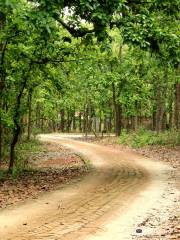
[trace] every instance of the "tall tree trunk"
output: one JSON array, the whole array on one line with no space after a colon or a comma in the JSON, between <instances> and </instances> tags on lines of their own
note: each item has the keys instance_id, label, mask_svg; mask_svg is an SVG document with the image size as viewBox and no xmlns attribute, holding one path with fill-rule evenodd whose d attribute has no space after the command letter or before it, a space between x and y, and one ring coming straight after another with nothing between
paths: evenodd
<instances>
[{"instance_id":1,"label":"tall tree trunk","mask_svg":"<svg viewBox=\"0 0 180 240\"><path fill-rule=\"evenodd\" d=\"M4 89L5 85L5 78L4 63L4 58L6 49L8 42L6 41L4 42L0 42L0 91L2 91ZM1 11L0 12L0 30L1 32L4 28L6 20L6 18L5 14Z\"/></svg>"},{"instance_id":2,"label":"tall tree trunk","mask_svg":"<svg viewBox=\"0 0 180 240\"><path fill-rule=\"evenodd\" d=\"M85 118L86 114L85 111L86 113L86 108L84 104L83 115L83 133L85 133L86 123L86 116Z\"/></svg>"},{"instance_id":3,"label":"tall tree trunk","mask_svg":"<svg viewBox=\"0 0 180 240\"><path fill-rule=\"evenodd\" d=\"M175 126L177 130L180 130L180 83L177 83L175 86L175 117L174 115L175 119Z\"/></svg>"},{"instance_id":4,"label":"tall tree trunk","mask_svg":"<svg viewBox=\"0 0 180 240\"><path fill-rule=\"evenodd\" d=\"M67 119L66 130L69 134L70 128L70 114L68 109L67 114Z\"/></svg>"},{"instance_id":5,"label":"tall tree trunk","mask_svg":"<svg viewBox=\"0 0 180 240\"><path fill-rule=\"evenodd\" d=\"M72 114L72 119L73 127L72 125L73 131L76 131L76 122L75 109Z\"/></svg>"},{"instance_id":6,"label":"tall tree trunk","mask_svg":"<svg viewBox=\"0 0 180 240\"><path fill-rule=\"evenodd\" d=\"M152 130L155 131L156 129L156 112L157 111L153 110L152 117Z\"/></svg>"},{"instance_id":7,"label":"tall tree trunk","mask_svg":"<svg viewBox=\"0 0 180 240\"><path fill-rule=\"evenodd\" d=\"M112 131L112 116L110 116L108 124L108 130L110 134Z\"/></svg>"},{"instance_id":8,"label":"tall tree trunk","mask_svg":"<svg viewBox=\"0 0 180 240\"><path fill-rule=\"evenodd\" d=\"M3 153L2 149L3 151L3 128L2 117L1 110L3 110L3 105L2 92L0 92L0 166L2 162Z\"/></svg>"},{"instance_id":9,"label":"tall tree trunk","mask_svg":"<svg viewBox=\"0 0 180 240\"><path fill-rule=\"evenodd\" d=\"M169 115L169 129L172 129L174 124L174 120L173 122L174 115L173 106L171 106L171 109Z\"/></svg>"},{"instance_id":10,"label":"tall tree trunk","mask_svg":"<svg viewBox=\"0 0 180 240\"><path fill-rule=\"evenodd\" d=\"M100 113L99 124L99 131L101 134L102 128L102 117Z\"/></svg>"},{"instance_id":11,"label":"tall tree trunk","mask_svg":"<svg viewBox=\"0 0 180 240\"><path fill-rule=\"evenodd\" d=\"M122 112L121 105L117 102L116 95L116 91L114 83L112 83L113 99L115 120L115 132L116 136L120 136L121 132L122 124Z\"/></svg>"},{"instance_id":12,"label":"tall tree trunk","mask_svg":"<svg viewBox=\"0 0 180 240\"><path fill-rule=\"evenodd\" d=\"M5 42L0 42L0 110L1 112L3 102L3 97L2 93L5 86L5 79L4 62L4 58L7 45L7 41ZM2 161L2 141L3 127L2 122L1 113L0 111L0 165ZM1 11L0 12L0 31L4 29L5 24L6 20L6 18L5 14Z\"/></svg>"},{"instance_id":13,"label":"tall tree trunk","mask_svg":"<svg viewBox=\"0 0 180 240\"><path fill-rule=\"evenodd\" d=\"M30 140L31 134L31 124L32 120L31 122L32 110L32 97L33 89L29 89L28 100L28 134L27 139Z\"/></svg>"},{"instance_id":14,"label":"tall tree trunk","mask_svg":"<svg viewBox=\"0 0 180 240\"><path fill-rule=\"evenodd\" d=\"M136 113L134 117L134 130L137 131L138 129L138 113L139 105L137 101L135 101L135 105Z\"/></svg>"},{"instance_id":15,"label":"tall tree trunk","mask_svg":"<svg viewBox=\"0 0 180 240\"><path fill-rule=\"evenodd\" d=\"M60 126L61 132L64 132L65 124L65 112L63 108L60 112L61 117L61 121Z\"/></svg>"},{"instance_id":16,"label":"tall tree trunk","mask_svg":"<svg viewBox=\"0 0 180 240\"><path fill-rule=\"evenodd\" d=\"M79 112L79 132L82 132L82 114L83 113Z\"/></svg>"},{"instance_id":17,"label":"tall tree trunk","mask_svg":"<svg viewBox=\"0 0 180 240\"><path fill-rule=\"evenodd\" d=\"M156 115L156 120L155 129L157 133L161 132L163 129L163 118L165 111L164 106L165 108L164 103L164 99L165 97L163 91L163 87L161 81L161 80L158 76L157 81L157 97L156 101L157 106Z\"/></svg>"},{"instance_id":18,"label":"tall tree trunk","mask_svg":"<svg viewBox=\"0 0 180 240\"><path fill-rule=\"evenodd\" d=\"M88 132L92 132L92 129L93 125L92 127L93 119L92 118L93 114L93 110L91 106L90 105L89 103L88 110Z\"/></svg>"},{"instance_id":19,"label":"tall tree trunk","mask_svg":"<svg viewBox=\"0 0 180 240\"><path fill-rule=\"evenodd\" d=\"M2 162L2 143L3 145L2 141L3 131L2 122L1 115L0 118L0 166ZM0 105L0 107L1 107L1 106Z\"/></svg>"},{"instance_id":20,"label":"tall tree trunk","mask_svg":"<svg viewBox=\"0 0 180 240\"><path fill-rule=\"evenodd\" d=\"M85 135L87 139L88 131L88 106L86 106L85 115Z\"/></svg>"},{"instance_id":21,"label":"tall tree trunk","mask_svg":"<svg viewBox=\"0 0 180 240\"><path fill-rule=\"evenodd\" d=\"M104 129L103 129L106 133L108 131L107 122L106 115L104 118Z\"/></svg>"},{"instance_id":22,"label":"tall tree trunk","mask_svg":"<svg viewBox=\"0 0 180 240\"><path fill-rule=\"evenodd\" d=\"M120 104L116 104L115 114L116 118L115 116L116 120L116 121L115 125L116 123L115 127L116 125L115 130L116 136L120 136L122 128L122 113Z\"/></svg>"},{"instance_id":23,"label":"tall tree trunk","mask_svg":"<svg viewBox=\"0 0 180 240\"><path fill-rule=\"evenodd\" d=\"M21 131L20 121L21 119L20 106L21 108L21 101L23 94L24 90L26 86L29 75L30 70L31 72L32 63L30 63L29 69L24 76L24 78L22 82L21 88L16 98L16 101L14 111L13 120L14 124L13 133L12 141L10 147L10 157L9 168L8 170L11 174L13 169L15 160L15 147L18 141L19 135Z\"/></svg>"}]
</instances>

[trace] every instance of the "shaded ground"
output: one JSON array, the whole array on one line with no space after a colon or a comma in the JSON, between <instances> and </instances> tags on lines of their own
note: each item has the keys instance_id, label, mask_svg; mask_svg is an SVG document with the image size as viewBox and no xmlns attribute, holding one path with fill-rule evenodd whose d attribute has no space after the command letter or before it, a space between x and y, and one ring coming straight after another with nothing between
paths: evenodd
<instances>
[{"instance_id":1,"label":"shaded ground","mask_svg":"<svg viewBox=\"0 0 180 240\"><path fill-rule=\"evenodd\" d=\"M173 234L172 229L163 231L159 227L163 219L165 220L171 217L167 209L171 209L173 205L178 199L179 193L177 189L173 188L174 184L174 180L171 176L175 170L157 161L149 160L131 151L112 146L102 146L63 138L59 135L44 135L42 138L49 141L59 143L76 151L91 160L95 168L88 176L84 177L82 181L76 182L65 188L48 193L40 197L35 201L28 201L21 206L8 209L0 212L0 235L3 240L32 240L59 239L63 240L80 239L92 240L141 239L170 239L171 235L175 239L179 239L178 226L175 226Z\"/></svg>"},{"instance_id":2,"label":"shaded ground","mask_svg":"<svg viewBox=\"0 0 180 240\"><path fill-rule=\"evenodd\" d=\"M0 180L0 209L14 204L20 202L29 198L36 199L39 195L41 193L56 189L60 184L67 183L72 179L76 179L81 176L85 175L88 171L88 170L80 156L79 156L69 149L64 147L59 144L53 143L43 143L45 151L39 152L40 153L31 154L27 160L29 170L22 172L18 177L14 179L10 176L4 176L4 178Z\"/></svg>"}]
</instances>

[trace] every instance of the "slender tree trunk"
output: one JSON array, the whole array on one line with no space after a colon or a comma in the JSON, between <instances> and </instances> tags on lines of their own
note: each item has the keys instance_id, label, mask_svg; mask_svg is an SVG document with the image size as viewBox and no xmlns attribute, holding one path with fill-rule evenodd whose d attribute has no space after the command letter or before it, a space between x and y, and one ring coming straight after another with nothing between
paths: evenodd
<instances>
[{"instance_id":1,"label":"slender tree trunk","mask_svg":"<svg viewBox=\"0 0 180 240\"><path fill-rule=\"evenodd\" d=\"M107 132L107 120L105 115L104 122L104 131Z\"/></svg>"},{"instance_id":2,"label":"slender tree trunk","mask_svg":"<svg viewBox=\"0 0 180 240\"><path fill-rule=\"evenodd\" d=\"M72 128L73 126L73 131L76 131L76 121L75 110L73 111L72 120L73 125Z\"/></svg>"},{"instance_id":3,"label":"slender tree trunk","mask_svg":"<svg viewBox=\"0 0 180 240\"><path fill-rule=\"evenodd\" d=\"M102 128L102 118L100 114L99 123L99 131L101 134Z\"/></svg>"},{"instance_id":4,"label":"slender tree trunk","mask_svg":"<svg viewBox=\"0 0 180 240\"><path fill-rule=\"evenodd\" d=\"M153 110L152 117L152 130L155 131L156 129L156 112L157 111Z\"/></svg>"},{"instance_id":5,"label":"slender tree trunk","mask_svg":"<svg viewBox=\"0 0 180 240\"><path fill-rule=\"evenodd\" d=\"M171 106L171 109L169 115L169 129L172 129L174 124L173 122L174 114L173 110L173 106Z\"/></svg>"},{"instance_id":6,"label":"slender tree trunk","mask_svg":"<svg viewBox=\"0 0 180 240\"><path fill-rule=\"evenodd\" d=\"M109 124L108 130L110 134L112 131L112 116L110 116L108 126Z\"/></svg>"},{"instance_id":7,"label":"slender tree trunk","mask_svg":"<svg viewBox=\"0 0 180 240\"><path fill-rule=\"evenodd\" d=\"M156 125L155 123L156 128L155 129L157 133L161 132L163 128L163 124L164 108L164 104L163 93L163 89L161 81L158 76L157 81L158 79L157 84L157 102L156 119Z\"/></svg>"},{"instance_id":8,"label":"slender tree trunk","mask_svg":"<svg viewBox=\"0 0 180 240\"><path fill-rule=\"evenodd\" d=\"M5 42L0 42L0 91L2 91L4 89L5 85L5 78L4 63L4 58L7 45L7 41ZM0 31L4 29L6 18L6 17L4 13L0 11Z\"/></svg>"},{"instance_id":9,"label":"slender tree trunk","mask_svg":"<svg viewBox=\"0 0 180 240\"><path fill-rule=\"evenodd\" d=\"M4 89L5 85L5 79L4 62L4 58L7 44L7 40L4 44L4 42L0 42L0 112L2 108L3 98L2 93ZM3 128L1 114L0 115L0 165L2 161L2 142ZM4 29L5 24L6 20L6 18L5 14L1 11L0 12L0 31Z\"/></svg>"},{"instance_id":10,"label":"slender tree trunk","mask_svg":"<svg viewBox=\"0 0 180 240\"><path fill-rule=\"evenodd\" d=\"M13 132L13 139L10 146L10 157L9 170L10 174L12 171L14 166L15 156L15 147L18 141L19 133L20 135L21 128L18 122L16 122L16 127Z\"/></svg>"},{"instance_id":11,"label":"slender tree trunk","mask_svg":"<svg viewBox=\"0 0 180 240\"><path fill-rule=\"evenodd\" d=\"M21 122L21 112L20 114L21 101L24 90L26 86L29 74L30 70L31 72L32 63L30 63L29 71L27 71L25 77L24 75L24 80L22 82L22 86L17 96L14 111L13 120L14 124L13 133L12 141L10 147L10 158L9 167L8 171L11 173L13 169L15 160L15 147L18 141L19 135L21 131L20 120Z\"/></svg>"},{"instance_id":12,"label":"slender tree trunk","mask_svg":"<svg viewBox=\"0 0 180 240\"><path fill-rule=\"evenodd\" d=\"M65 112L63 108L60 112L61 116L61 121L60 126L61 132L64 132L65 124Z\"/></svg>"},{"instance_id":13,"label":"slender tree trunk","mask_svg":"<svg viewBox=\"0 0 180 240\"><path fill-rule=\"evenodd\" d=\"M56 124L54 120L52 120L52 128L53 132L56 132Z\"/></svg>"},{"instance_id":14,"label":"slender tree trunk","mask_svg":"<svg viewBox=\"0 0 180 240\"><path fill-rule=\"evenodd\" d=\"M87 105L85 112L85 135L87 139L88 131L88 107Z\"/></svg>"},{"instance_id":15,"label":"slender tree trunk","mask_svg":"<svg viewBox=\"0 0 180 240\"><path fill-rule=\"evenodd\" d=\"M31 124L32 120L31 122L32 118L31 120L32 112L32 96L33 90L31 89L29 89L28 100L28 134L27 139L30 140L31 134Z\"/></svg>"},{"instance_id":16,"label":"slender tree trunk","mask_svg":"<svg viewBox=\"0 0 180 240\"><path fill-rule=\"evenodd\" d=\"M180 130L180 83L177 83L175 86L175 117L174 115L175 119L175 126L177 130Z\"/></svg>"},{"instance_id":17,"label":"slender tree trunk","mask_svg":"<svg viewBox=\"0 0 180 240\"><path fill-rule=\"evenodd\" d=\"M91 106L89 104L88 111L88 132L92 132L92 128L93 118L92 120L93 113L92 115L93 111L93 110Z\"/></svg>"},{"instance_id":18,"label":"slender tree trunk","mask_svg":"<svg viewBox=\"0 0 180 240\"><path fill-rule=\"evenodd\" d=\"M122 124L122 112L121 105L117 102L116 97L116 91L114 83L112 83L113 99L115 120L115 132L116 136L120 136L121 132Z\"/></svg>"},{"instance_id":19,"label":"slender tree trunk","mask_svg":"<svg viewBox=\"0 0 180 240\"><path fill-rule=\"evenodd\" d=\"M68 109L67 114L67 123L66 130L69 134L70 128L70 124L69 126L70 120L70 114Z\"/></svg>"},{"instance_id":20,"label":"slender tree trunk","mask_svg":"<svg viewBox=\"0 0 180 240\"><path fill-rule=\"evenodd\" d=\"M85 133L86 123L86 116L85 118L86 114L85 111L86 113L86 108L84 104L83 115L83 133Z\"/></svg>"},{"instance_id":21,"label":"slender tree trunk","mask_svg":"<svg viewBox=\"0 0 180 240\"><path fill-rule=\"evenodd\" d=\"M3 127L2 120L2 116L0 113L0 166L2 162L3 153L2 148L3 150ZM2 91L0 94L0 111L3 110L3 106Z\"/></svg>"},{"instance_id":22,"label":"slender tree trunk","mask_svg":"<svg viewBox=\"0 0 180 240\"><path fill-rule=\"evenodd\" d=\"M3 145L2 141L3 129L2 124L2 120L0 115L0 166L2 162L2 143ZM0 107L1 107L1 106L0 105Z\"/></svg>"},{"instance_id":23,"label":"slender tree trunk","mask_svg":"<svg viewBox=\"0 0 180 240\"><path fill-rule=\"evenodd\" d=\"M79 132L82 132L82 114L83 113L79 112Z\"/></svg>"}]
</instances>

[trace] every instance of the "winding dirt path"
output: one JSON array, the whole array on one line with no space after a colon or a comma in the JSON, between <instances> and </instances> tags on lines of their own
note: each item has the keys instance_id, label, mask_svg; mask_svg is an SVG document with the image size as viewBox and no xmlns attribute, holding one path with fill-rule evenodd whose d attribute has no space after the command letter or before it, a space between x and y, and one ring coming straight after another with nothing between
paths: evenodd
<instances>
[{"instance_id":1,"label":"winding dirt path","mask_svg":"<svg viewBox=\"0 0 180 240\"><path fill-rule=\"evenodd\" d=\"M65 138L60 135L41 135L41 140L58 142L74 150L92 162L94 166L94 171L80 181L77 181L62 187L55 191L44 194L37 199L29 200L18 206L11 207L0 212L0 240L55 240L59 239L64 240L74 240L78 239L95 240L119 240L132 239L135 232L136 221L141 220L149 209L157 205L161 195L167 186L166 179L170 169L165 165L152 161L146 159L133 153L93 144L78 141Z\"/></svg>"}]
</instances>

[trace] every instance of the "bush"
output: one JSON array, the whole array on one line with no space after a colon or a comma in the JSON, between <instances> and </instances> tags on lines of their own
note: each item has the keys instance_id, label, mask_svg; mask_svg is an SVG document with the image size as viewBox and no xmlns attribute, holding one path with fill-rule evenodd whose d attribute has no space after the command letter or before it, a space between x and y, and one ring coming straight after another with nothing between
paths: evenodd
<instances>
[{"instance_id":1,"label":"bush","mask_svg":"<svg viewBox=\"0 0 180 240\"><path fill-rule=\"evenodd\" d=\"M122 144L128 145L133 147L138 148L142 147L146 145L166 145L175 146L180 145L180 132L174 130L168 131L163 132L158 134L155 132L148 130L143 129L139 129L137 132L133 132L127 133L127 131L123 131L119 139L119 143Z\"/></svg>"},{"instance_id":2,"label":"bush","mask_svg":"<svg viewBox=\"0 0 180 240\"><path fill-rule=\"evenodd\" d=\"M30 141L22 139L21 140L18 145L17 143L16 154L16 158L15 165L13 169L12 176L15 178L22 172L30 167L28 163L28 160L29 158L33 153L45 151L45 150L41 142L37 139L31 139Z\"/></svg>"}]
</instances>

